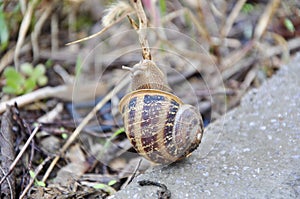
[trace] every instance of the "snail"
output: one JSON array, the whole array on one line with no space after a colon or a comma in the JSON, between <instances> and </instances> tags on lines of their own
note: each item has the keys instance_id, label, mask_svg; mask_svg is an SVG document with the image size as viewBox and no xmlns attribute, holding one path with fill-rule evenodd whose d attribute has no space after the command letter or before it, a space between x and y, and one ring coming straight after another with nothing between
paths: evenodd
<instances>
[{"instance_id":1,"label":"snail","mask_svg":"<svg viewBox=\"0 0 300 199\"><path fill-rule=\"evenodd\" d=\"M122 115L126 134L134 149L141 155L152 162L159 164L168 164L182 159L188 156L197 148L201 141L203 133L203 123L202 118L199 112L194 106L183 103L178 97L171 93L171 90L167 83L165 75L156 65L152 60L144 60L130 68L123 66L123 69L129 70L132 75L131 92L126 95L120 100L119 109Z\"/></svg>"}]
</instances>

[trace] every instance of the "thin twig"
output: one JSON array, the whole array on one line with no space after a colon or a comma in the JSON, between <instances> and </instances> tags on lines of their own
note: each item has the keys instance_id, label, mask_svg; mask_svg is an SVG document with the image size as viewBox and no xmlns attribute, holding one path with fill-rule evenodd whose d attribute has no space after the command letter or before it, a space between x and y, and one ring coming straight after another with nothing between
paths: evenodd
<instances>
[{"instance_id":1,"label":"thin twig","mask_svg":"<svg viewBox=\"0 0 300 199\"><path fill-rule=\"evenodd\" d=\"M63 103L58 103L52 110L46 113L46 114L36 120L40 123L48 123L53 122L56 117L63 111Z\"/></svg>"},{"instance_id":2,"label":"thin twig","mask_svg":"<svg viewBox=\"0 0 300 199\"><path fill-rule=\"evenodd\" d=\"M60 158L60 155L61 155L64 153L77 137L80 133L82 130L94 116L98 110L100 110L112 97L114 95L117 93L124 87L129 83L130 78L127 78L130 76L128 76L116 86L115 89L111 90L92 110L82 121L74 131L70 137L68 139L66 143L65 143L60 151L60 154L55 157L50 165L47 170L43 177L42 182L45 182L49 176L54 167Z\"/></svg>"},{"instance_id":3,"label":"thin twig","mask_svg":"<svg viewBox=\"0 0 300 199\"><path fill-rule=\"evenodd\" d=\"M14 168L21 157L27 148L31 141L34 137L38 131L40 127L40 125L38 125L33 131L23 147L10 167L9 170L9 172L4 175L0 181L0 186L6 178L7 178Z\"/></svg>"},{"instance_id":4,"label":"thin twig","mask_svg":"<svg viewBox=\"0 0 300 199\"><path fill-rule=\"evenodd\" d=\"M61 85L63 86L51 87L46 87L39 89L27 94L17 97L7 101L3 102L0 103L0 113L4 112L7 104L10 105L17 103L19 107L21 107L32 102L42 99L50 97L56 97L65 92L68 90L68 86L66 85Z\"/></svg>"},{"instance_id":5,"label":"thin twig","mask_svg":"<svg viewBox=\"0 0 300 199\"><path fill-rule=\"evenodd\" d=\"M135 177L138 170L140 166L143 159L141 158L140 157L139 161L136 166L134 170L132 175L129 177L128 178L124 184L122 185L122 189L126 188L126 187L134 178Z\"/></svg>"}]
</instances>

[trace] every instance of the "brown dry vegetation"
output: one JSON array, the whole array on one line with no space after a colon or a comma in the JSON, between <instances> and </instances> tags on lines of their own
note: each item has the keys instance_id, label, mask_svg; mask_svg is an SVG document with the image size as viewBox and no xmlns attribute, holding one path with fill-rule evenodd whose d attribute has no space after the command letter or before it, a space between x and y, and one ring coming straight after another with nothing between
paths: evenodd
<instances>
[{"instance_id":1,"label":"brown dry vegetation","mask_svg":"<svg viewBox=\"0 0 300 199\"><path fill-rule=\"evenodd\" d=\"M128 91L129 77L126 71L121 69L122 65L131 66L143 59L139 38L135 26L139 26L136 10L131 1L116 2L101 0L31 0L7 1L0 1L1 46L0 53L0 87L3 88L8 82L3 72L8 66L12 66L18 70L23 63L28 62L34 66L44 63L48 80L46 87L35 86L32 91L19 95L8 94L1 89L0 115L1 121L0 147L1 151L1 198L104 198L127 185L134 176L148 168L149 164L134 153L124 133L122 121L118 108L119 99ZM261 1L232 0L166 1L142 0L148 20L147 36L152 57L167 75L169 84L173 90L184 102L196 105L203 116L206 125L215 120L237 105L245 92L252 88L259 87L266 79L270 77L300 49L300 3L295 0L282 1L278 0ZM66 44L83 38L86 39L70 45ZM5 34L9 36L5 45Z\"/></svg>"}]
</instances>

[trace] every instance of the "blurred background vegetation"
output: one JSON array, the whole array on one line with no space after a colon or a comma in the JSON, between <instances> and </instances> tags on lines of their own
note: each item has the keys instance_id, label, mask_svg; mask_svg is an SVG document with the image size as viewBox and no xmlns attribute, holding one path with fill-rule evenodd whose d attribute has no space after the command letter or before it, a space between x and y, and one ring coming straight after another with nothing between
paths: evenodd
<instances>
[{"instance_id":1,"label":"blurred background vegetation","mask_svg":"<svg viewBox=\"0 0 300 199\"><path fill-rule=\"evenodd\" d=\"M52 197L63 193L68 197L106 197L127 184L133 173L145 170L147 164L141 166L133 153L125 153L132 150L125 137L121 118L117 108L119 100L129 89L124 89L110 97L107 103L98 111L96 116L81 132L80 136L59 162L50 175L45 177L45 172L50 165L50 161L93 107L126 78L126 73L120 69L122 65L131 66L142 59L138 37L128 20L127 15L137 21L131 1L90 0L0 0L0 77L1 99L0 110L3 130L4 113L7 102L17 102L18 106L11 107L13 118L11 122L16 138L10 141L14 152L18 153L30 135L37 122L41 123L40 132L32 145L32 149L27 151L14 170L13 186L14 194L19 197L22 193L28 197ZM210 1L202 0L171 1L161 0L142 0L148 19L148 37L153 58L167 75L170 86L183 101L197 106L204 118L205 126L220 117L229 110L238 105L243 94L250 89L258 87L293 57L300 48L300 2L296 0L281 1L277 0L214 0ZM70 45L65 44L93 35L98 36ZM11 163L2 161L2 168L9 168ZM75 176L67 174L70 169L77 172ZM9 188L2 188L9 195Z\"/></svg>"}]
</instances>

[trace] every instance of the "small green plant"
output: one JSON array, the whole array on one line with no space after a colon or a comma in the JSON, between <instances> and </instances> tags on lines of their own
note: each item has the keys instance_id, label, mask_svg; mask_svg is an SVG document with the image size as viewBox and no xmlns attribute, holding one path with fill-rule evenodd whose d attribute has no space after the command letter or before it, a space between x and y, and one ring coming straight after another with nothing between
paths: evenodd
<instances>
[{"instance_id":1,"label":"small green plant","mask_svg":"<svg viewBox=\"0 0 300 199\"><path fill-rule=\"evenodd\" d=\"M288 30L289 31L292 33L296 32L295 31L295 28L291 20L287 18L284 19L284 24L285 26Z\"/></svg>"},{"instance_id":2,"label":"small green plant","mask_svg":"<svg viewBox=\"0 0 300 199\"><path fill-rule=\"evenodd\" d=\"M40 181L39 182L36 178L36 173L35 175L34 171L30 170L29 173L31 178L34 179L35 184L34 182L35 186L45 187L46 185L44 182Z\"/></svg>"},{"instance_id":3,"label":"small green plant","mask_svg":"<svg viewBox=\"0 0 300 199\"><path fill-rule=\"evenodd\" d=\"M100 189L110 194L111 195L115 193L117 191L112 187L110 186L112 185L102 184L104 183L101 183L94 185L93 188L98 189Z\"/></svg>"},{"instance_id":4,"label":"small green plant","mask_svg":"<svg viewBox=\"0 0 300 199\"><path fill-rule=\"evenodd\" d=\"M6 84L3 88L3 92L10 94L20 95L25 93L29 93L30 92L39 86L43 86L47 84L48 80L46 76L45 75L46 70L44 65L43 64L39 64L33 68L32 64L28 63L25 63L20 66L20 72L16 71L15 68L11 67L7 67L4 72L4 76L6 80Z\"/></svg>"},{"instance_id":5,"label":"small green plant","mask_svg":"<svg viewBox=\"0 0 300 199\"><path fill-rule=\"evenodd\" d=\"M245 3L242 8L242 12L246 13L247 14L248 14L254 10L254 6L253 5L249 3Z\"/></svg>"},{"instance_id":6,"label":"small green plant","mask_svg":"<svg viewBox=\"0 0 300 199\"><path fill-rule=\"evenodd\" d=\"M159 0L160 10L160 11L162 15L162 16L166 15L167 10L166 5L166 1L164 0Z\"/></svg>"}]
</instances>

